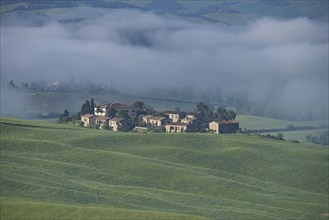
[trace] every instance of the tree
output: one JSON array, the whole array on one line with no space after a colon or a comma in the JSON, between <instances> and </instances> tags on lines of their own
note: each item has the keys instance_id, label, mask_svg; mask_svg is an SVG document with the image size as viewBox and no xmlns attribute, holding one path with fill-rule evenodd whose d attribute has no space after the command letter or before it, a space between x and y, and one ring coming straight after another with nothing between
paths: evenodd
<instances>
[{"instance_id":1,"label":"tree","mask_svg":"<svg viewBox=\"0 0 329 220\"><path fill-rule=\"evenodd\" d=\"M136 115L137 118L140 114L142 114L146 113L145 109L146 107L144 103L145 102L137 101L132 105L137 108Z\"/></svg>"},{"instance_id":2,"label":"tree","mask_svg":"<svg viewBox=\"0 0 329 220\"><path fill-rule=\"evenodd\" d=\"M128 118L129 116L127 112L128 111L120 110L116 113L116 114L117 117L122 118Z\"/></svg>"},{"instance_id":3,"label":"tree","mask_svg":"<svg viewBox=\"0 0 329 220\"><path fill-rule=\"evenodd\" d=\"M17 87L12 79L11 81L10 79L9 86L10 86L14 88L16 88Z\"/></svg>"},{"instance_id":4,"label":"tree","mask_svg":"<svg viewBox=\"0 0 329 220\"><path fill-rule=\"evenodd\" d=\"M29 83L27 82L23 82L21 85L23 89L28 90L29 88Z\"/></svg>"},{"instance_id":5,"label":"tree","mask_svg":"<svg viewBox=\"0 0 329 220\"><path fill-rule=\"evenodd\" d=\"M85 107L86 109L86 114L91 114L92 113L91 106L89 100L86 100L86 104L85 102L86 105Z\"/></svg>"},{"instance_id":6,"label":"tree","mask_svg":"<svg viewBox=\"0 0 329 220\"><path fill-rule=\"evenodd\" d=\"M90 105L91 109L91 114L93 114L94 116L95 112L94 110L95 108L94 100L92 97Z\"/></svg>"},{"instance_id":7,"label":"tree","mask_svg":"<svg viewBox=\"0 0 329 220\"><path fill-rule=\"evenodd\" d=\"M89 101L90 100L86 100L86 102L82 105L81 110L81 114L83 115L87 114L91 114L92 112L91 111L91 107Z\"/></svg>"},{"instance_id":8,"label":"tree","mask_svg":"<svg viewBox=\"0 0 329 220\"><path fill-rule=\"evenodd\" d=\"M152 115L156 113L156 109L155 111L151 106L145 106L145 113L149 115Z\"/></svg>"},{"instance_id":9,"label":"tree","mask_svg":"<svg viewBox=\"0 0 329 220\"><path fill-rule=\"evenodd\" d=\"M132 105L135 107L141 110L144 110L145 106L144 102L138 101L137 101Z\"/></svg>"},{"instance_id":10,"label":"tree","mask_svg":"<svg viewBox=\"0 0 329 220\"><path fill-rule=\"evenodd\" d=\"M69 111L66 109L65 109L63 114L60 115L59 122L62 123L66 123L71 120L69 116Z\"/></svg>"},{"instance_id":11,"label":"tree","mask_svg":"<svg viewBox=\"0 0 329 220\"><path fill-rule=\"evenodd\" d=\"M120 127L119 126L118 130L121 131L127 132L132 130L135 126L137 122L137 120L131 119L128 119L124 120L120 123L122 123Z\"/></svg>"},{"instance_id":12,"label":"tree","mask_svg":"<svg viewBox=\"0 0 329 220\"><path fill-rule=\"evenodd\" d=\"M284 140L283 135L282 133L277 133L276 138L278 140Z\"/></svg>"},{"instance_id":13,"label":"tree","mask_svg":"<svg viewBox=\"0 0 329 220\"><path fill-rule=\"evenodd\" d=\"M227 119L230 120L235 120L236 116L236 113L234 111L230 110L227 112Z\"/></svg>"},{"instance_id":14,"label":"tree","mask_svg":"<svg viewBox=\"0 0 329 220\"><path fill-rule=\"evenodd\" d=\"M199 114L206 115L206 114L209 110L209 106L202 102L199 102L197 105L197 110Z\"/></svg>"},{"instance_id":15,"label":"tree","mask_svg":"<svg viewBox=\"0 0 329 220\"><path fill-rule=\"evenodd\" d=\"M307 141L311 142L312 143L317 144L328 145L329 143L329 131L325 131L321 133L320 134L319 136L307 135L306 137Z\"/></svg>"},{"instance_id":16,"label":"tree","mask_svg":"<svg viewBox=\"0 0 329 220\"><path fill-rule=\"evenodd\" d=\"M111 117L112 118L113 116L114 118L117 112L114 108L110 108L109 113L109 117Z\"/></svg>"}]
</instances>

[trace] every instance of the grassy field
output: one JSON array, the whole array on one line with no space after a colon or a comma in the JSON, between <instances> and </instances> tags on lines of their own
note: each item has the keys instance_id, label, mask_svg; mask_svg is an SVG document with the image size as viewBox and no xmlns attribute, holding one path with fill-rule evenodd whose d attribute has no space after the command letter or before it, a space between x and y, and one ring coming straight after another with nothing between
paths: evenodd
<instances>
[{"instance_id":1,"label":"grassy field","mask_svg":"<svg viewBox=\"0 0 329 220\"><path fill-rule=\"evenodd\" d=\"M2 199L1 208L1 219L31 219L35 220L56 219L103 219L115 218L116 219L132 219L132 215L136 219L178 219L195 220L199 219L201 220L206 218L192 216L190 215L166 213L162 212L147 211L133 210L128 209L112 208L107 206L85 205L73 205L61 204L42 202L38 202L21 199L0 198Z\"/></svg>"},{"instance_id":2,"label":"grassy field","mask_svg":"<svg viewBox=\"0 0 329 220\"><path fill-rule=\"evenodd\" d=\"M285 131L281 132L286 140L295 140L302 141L306 142L307 141L306 136L309 135L316 136L320 136L321 133L325 131L328 131L328 129L310 129L312 130L307 130L289 131ZM275 136L279 132L274 132L272 133L268 133Z\"/></svg>"},{"instance_id":3,"label":"grassy field","mask_svg":"<svg viewBox=\"0 0 329 220\"><path fill-rule=\"evenodd\" d=\"M244 115L238 115L236 120L240 122L240 127L250 130L259 129L286 129L288 125L292 125L296 127L309 126L317 127L326 125L327 127L329 122L324 120L322 121L293 121L281 120L263 117ZM329 129L322 128L320 129L295 130L291 131L280 131L283 135L285 139L290 140L306 141L306 135L314 135L319 136L320 133ZM272 135L275 135L279 132L268 132Z\"/></svg>"},{"instance_id":4,"label":"grassy field","mask_svg":"<svg viewBox=\"0 0 329 220\"><path fill-rule=\"evenodd\" d=\"M294 121L282 120L265 117L254 116L246 115L238 115L236 119L240 123L240 127L242 128L251 129L284 129L288 127L286 126L292 125L296 127L307 126L311 126L318 127L324 125L328 125L328 121L322 120L324 121Z\"/></svg>"},{"instance_id":5,"label":"grassy field","mask_svg":"<svg viewBox=\"0 0 329 220\"><path fill-rule=\"evenodd\" d=\"M90 219L91 215L95 219L195 219L201 218L218 219L325 219L329 212L328 207L328 148L304 143L296 144L288 142L271 140L251 135L175 134L155 134L117 133L80 128L68 125L0 118L1 138L1 219Z\"/></svg>"}]
</instances>

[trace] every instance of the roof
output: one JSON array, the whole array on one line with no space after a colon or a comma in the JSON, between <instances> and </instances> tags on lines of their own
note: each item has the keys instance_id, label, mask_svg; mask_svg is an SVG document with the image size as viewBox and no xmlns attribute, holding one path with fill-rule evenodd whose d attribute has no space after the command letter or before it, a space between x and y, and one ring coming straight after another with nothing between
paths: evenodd
<instances>
[{"instance_id":1,"label":"roof","mask_svg":"<svg viewBox=\"0 0 329 220\"><path fill-rule=\"evenodd\" d=\"M97 117L95 115L89 114L84 114L86 115L82 115L82 117L88 118Z\"/></svg>"},{"instance_id":2,"label":"roof","mask_svg":"<svg viewBox=\"0 0 329 220\"><path fill-rule=\"evenodd\" d=\"M183 121L187 121L191 122L197 119L188 118L184 118L179 120Z\"/></svg>"},{"instance_id":3,"label":"roof","mask_svg":"<svg viewBox=\"0 0 329 220\"><path fill-rule=\"evenodd\" d=\"M110 121L120 122L124 120L124 118L114 118L110 119Z\"/></svg>"},{"instance_id":4,"label":"roof","mask_svg":"<svg viewBox=\"0 0 329 220\"><path fill-rule=\"evenodd\" d=\"M179 112L175 111L165 111L164 114L179 114Z\"/></svg>"},{"instance_id":5,"label":"roof","mask_svg":"<svg viewBox=\"0 0 329 220\"><path fill-rule=\"evenodd\" d=\"M176 122L172 122L166 125L173 126L187 126L190 124L184 123Z\"/></svg>"},{"instance_id":6,"label":"roof","mask_svg":"<svg viewBox=\"0 0 329 220\"><path fill-rule=\"evenodd\" d=\"M144 118L147 119L155 116L152 115L146 115L142 116L143 120Z\"/></svg>"},{"instance_id":7,"label":"roof","mask_svg":"<svg viewBox=\"0 0 329 220\"><path fill-rule=\"evenodd\" d=\"M153 116L147 119L154 120L164 120L167 118L163 117L157 116Z\"/></svg>"},{"instance_id":8,"label":"roof","mask_svg":"<svg viewBox=\"0 0 329 220\"><path fill-rule=\"evenodd\" d=\"M103 116L98 116L98 120L110 120L112 118Z\"/></svg>"}]
</instances>

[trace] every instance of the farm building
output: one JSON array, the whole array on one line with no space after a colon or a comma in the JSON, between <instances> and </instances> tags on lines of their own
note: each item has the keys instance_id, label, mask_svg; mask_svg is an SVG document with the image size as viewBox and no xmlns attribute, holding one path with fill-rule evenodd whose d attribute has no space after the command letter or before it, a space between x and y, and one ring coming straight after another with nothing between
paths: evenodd
<instances>
[{"instance_id":1,"label":"farm building","mask_svg":"<svg viewBox=\"0 0 329 220\"><path fill-rule=\"evenodd\" d=\"M98 118L94 115L88 114L83 115L81 117L81 121L83 122L83 126L86 127L93 127L93 129L96 125L96 118Z\"/></svg>"},{"instance_id":2,"label":"farm building","mask_svg":"<svg viewBox=\"0 0 329 220\"><path fill-rule=\"evenodd\" d=\"M178 133L183 132L187 130L188 124L184 123L174 122L172 122L170 123L165 126L167 134L168 133Z\"/></svg>"},{"instance_id":3,"label":"farm building","mask_svg":"<svg viewBox=\"0 0 329 220\"><path fill-rule=\"evenodd\" d=\"M171 118L172 122L179 122L180 117L179 116L179 112L173 111L167 111L163 113L168 116L170 120Z\"/></svg>"},{"instance_id":4,"label":"farm building","mask_svg":"<svg viewBox=\"0 0 329 220\"><path fill-rule=\"evenodd\" d=\"M109 122L111 118L109 117L102 116L98 116L96 119L96 123L99 127L99 129L105 128L107 127L108 129L109 125Z\"/></svg>"},{"instance_id":5,"label":"farm building","mask_svg":"<svg viewBox=\"0 0 329 220\"><path fill-rule=\"evenodd\" d=\"M113 118L109 120L109 125L110 129L114 131L118 131L119 128L122 124L125 119L121 118Z\"/></svg>"},{"instance_id":6,"label":"farm building","mask_svg":"<svg viewBox=\"0 0 329 220\"><path fill-rule=\"evenodd\" d=\"M163 126L165 122L166 118L164 117L155 116L151 115L145 115L147 116L143 116L142 119L145 123L160 127L161 126Z\"/></svg>"},{"instance_id":7,"label":"farm building","mask_svg":"<svg viewBox=\"0 0 329 220\"><path fill-rule=\"evenodd\" d=\"M213 121L209 123L209 131L213 133L219 134L220 133L232 133L237 131L238 129L239 131L239 123L236 121L230 120L226 120L228 121Z\"/></svg>"},{"instance_id":8,"label":"farm building","mask_svg":"<svg viewBox=\"0 0 329 220\"><path fill-rule=\"evenodd\" d=\"M155 116L151 115L144 115L143 117L142 115L142 119L145 123L149 123L149 119Z\"/></svg>"},{"instance_id":9,"label":"farm building","mask_svg":"<svg viewBox=\"0 0 329 220\"><path fill-rule=\"evenodd\" d=\"M161 126L164 124L166 118L162 117L153 116L155 117L148 118L148 123L153 125L156 126L160 127Z\"/></svg>"},{"instance_id":10,"label":"farm building","mask_svg":"<svg viewBox=\"0 0 329 220\"><path fill-rule=\"evenodd\" d=\"M116 111L120 111L120 110L125 112L131 117L135 117L138 109L135 107L131 105L129 105L118 103L112 103L106 105L96 106L94 110L95 111L95 115L109 117L112 109L113 109Z\"/></svg>"}]
</instances>

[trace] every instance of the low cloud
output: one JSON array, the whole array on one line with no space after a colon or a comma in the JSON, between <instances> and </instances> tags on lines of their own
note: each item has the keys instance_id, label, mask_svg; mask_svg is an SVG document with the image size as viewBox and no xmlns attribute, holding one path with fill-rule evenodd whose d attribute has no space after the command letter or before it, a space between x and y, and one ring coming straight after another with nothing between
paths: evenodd
<instances>
[{"instance_id":1,"label":"low cloud","mask_svg":"<svg viewBox=\"0 0 329 220\"><path fill-rule=\"evenodd\" d=\"M226 92L237 91L244 91L256 99L263 97L272 97L269 101L274 101L283 108L291 109L307 107L328 110L328 24L301 17L288 20L278 20L271 18L264 18L251 22L245 26L228 26L217 24L198 24L168 16L164 17L149 13L132 10L108 10L99 12L97 16L72 23L61 23L51 19L39 27L23 24L18 21L13 25L9 24L13 19L2 21L1 32L1 81L6 82L11 79L30 82L42 79L49 81L65 81L73 77L77 79L89 79L95 82L129 88L192 86L201 88L220 87ZM92 11L97 9L82 7L78 11Z\"/></svg>"}]
</instances>

